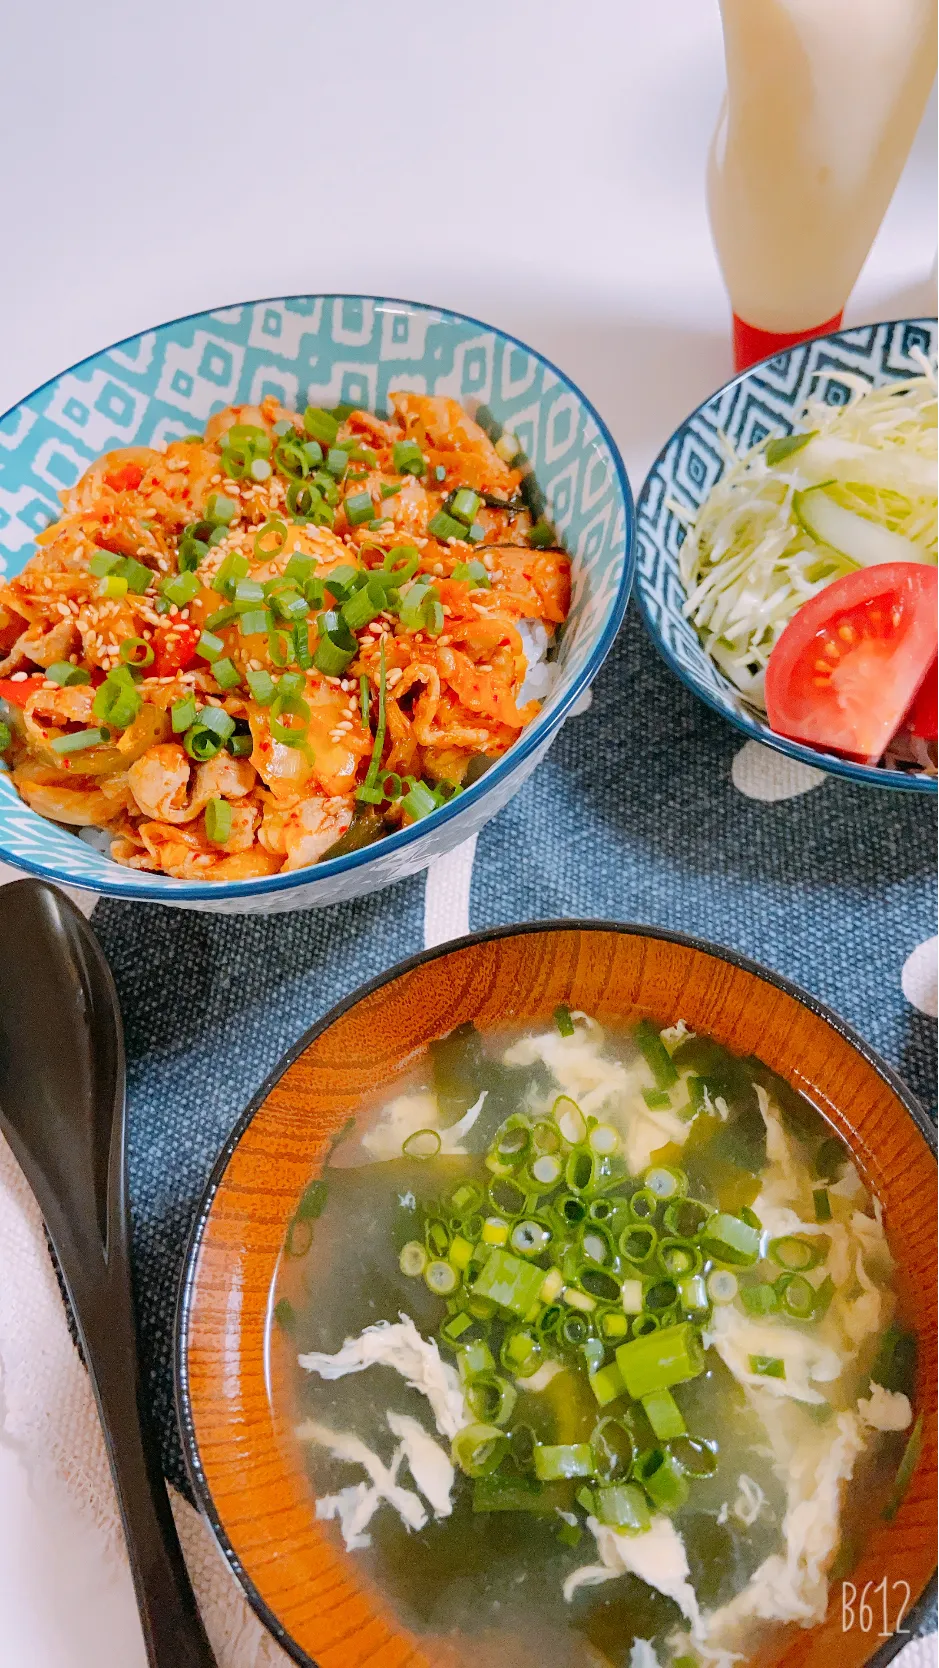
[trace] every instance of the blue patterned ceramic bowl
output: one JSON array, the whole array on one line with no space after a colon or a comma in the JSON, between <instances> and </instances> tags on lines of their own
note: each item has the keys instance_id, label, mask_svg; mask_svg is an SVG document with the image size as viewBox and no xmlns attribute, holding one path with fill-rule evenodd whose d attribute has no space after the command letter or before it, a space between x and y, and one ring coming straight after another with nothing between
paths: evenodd
<instances>
[{"instance_id":1,"label":"blue patterned ceramic bowl","mask_svg":"<svg viewBox=\"0 0 939 1668\"><path fill-rule=\"evenodd\" d=\"M811 395L834 405L846 403L850 393L838 372L850 371L878 385L922 371L913 351L917 350L935 362L938 324L932 319L909 319L844 330L792 348L745 371L711 397L686 419L659 454L644 484L637 505L637 593L645 622L662 656L680 679L710 706L753 739L806 764L870 785L910 792L936 792L936 779L857 764L777 736L754 714L704 650L695 631L683 613L686 595L677 560L685 529L669 506L671 500L697 509L724 472L725 460L718 436L724 434L739 454L749 449L770 433L785 435L795 428L802 403Z\"/></svg>"},{"instance_id":2,"label":"blue patterned ceramic bowl","mask_svg":"<svg viewBox=\"0 0 939 1668\"><path fill-rule=\"evenodd\" d=\"M69 832L31 812L0 773L0 857L36 875L113 896L226 912L267 912L329 904L379 889L419 869L471 836L506 803L542 758L574 701L596 675L623 617L632 578L634 513L626 472L608 429L589 402L561 372L519 341L471 318L416 303L360 296L298 296L238 305L184 318L119 343L59 375L0 418L0 574L14 575L32 555L34 535L59 513L58 491L73 484L92 459L111 448L172 440L203 426L212 413L233 402L255 402L272 392L292 408L348 402L381 411L391 387L446 394L461 401L493 433L516 433L573 563L573 602L558 653L559 669L550 699L510 752L465 793L418 824L363 850L302 870L258 880L221 884L184 882L123 868Z\"/></svg>"}]
</instances>

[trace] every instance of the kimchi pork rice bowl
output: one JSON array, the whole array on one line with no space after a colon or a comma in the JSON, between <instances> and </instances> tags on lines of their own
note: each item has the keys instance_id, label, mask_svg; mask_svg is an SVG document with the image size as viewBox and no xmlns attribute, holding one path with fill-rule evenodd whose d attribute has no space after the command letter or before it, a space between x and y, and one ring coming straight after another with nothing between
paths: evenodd
<instances>
[{"instance_id":1,"label":"kimchi pork rice bowl","mask_svg":"<svg viewBox=\"0 0 939 1668\"><path fill-rule=\"evenodd\" d=\"M452 315L352 298L295 299L181 321L151 336L151 362L162 356L155 393L136 402L122 436L90 416L117 411L118 374L144 355L145 337L99 356L40 391L3 422L13 437L4 473L46 483L70 464L75 479L34 508L35 531L0 580L0 851L54 878L172 902L281 894L281 907L354 895L420 867L490 817L536 763L571 701L596 670L620 619L628 590L631 507L621 464L597 417L560 375L519 345ZM264 364L243 347L231 399L209 398L183 365L222 366L222 338L257 339L260 324L277 342ZM276 363L289 324L295 365L325 355L327 381L289 374ZM92 458L63 435L83 414L104 443ZM329 358L352 332L363 337L361 369ZM524 411L497 396L513 386L525 395Z\"/></svg>"}]
</instances>

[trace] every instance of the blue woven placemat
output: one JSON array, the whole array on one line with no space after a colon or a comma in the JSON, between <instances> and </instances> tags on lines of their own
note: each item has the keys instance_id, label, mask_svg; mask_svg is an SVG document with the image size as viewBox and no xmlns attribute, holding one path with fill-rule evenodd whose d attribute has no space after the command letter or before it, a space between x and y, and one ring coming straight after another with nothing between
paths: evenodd
<instances>
[{"instance_id":1,"label":"blue woven placemat","mask_svg":"<svg viewBox=\"0 0 939 1668\"><path fill-rule=\"evenodd\" d=\"M568 721L547 760L513 802L480 836L473 873L471 927L563 914L615 918L685 930L741 950L798 981L856 1025L929 1106L934 1098L936 1025L905 1002L899 981L906 956L935 931L935 813L928 799L860 789L833 779L810 792L771 805L743 797L730 778L742 738L680 686L659 660L632 610L584 715ZM288 1045L344 994L423 945L424 878L419 876L374 897L324 910L268 917L217 916L104 900L95 911L94 926L116 977L125 1020L129 1076L129 1155L137 1299L150 1399L160 1428L167 1476L185 1486L173 1411L172 1366L174 1304L185 1245L213 1159L237 1116Z\"/></svg>"}]
</instances>

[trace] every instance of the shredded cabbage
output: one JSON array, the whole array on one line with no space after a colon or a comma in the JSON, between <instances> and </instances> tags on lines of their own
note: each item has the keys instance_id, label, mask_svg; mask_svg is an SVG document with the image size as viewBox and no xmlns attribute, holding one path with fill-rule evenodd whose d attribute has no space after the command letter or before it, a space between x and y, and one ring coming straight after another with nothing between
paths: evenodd
<instances>
[{"instance_id":1,"label":"shredded cabbage","mask_svg":"<svg viewBox=\"0 0 939 1668\"><path fill-rule=\"evenodd\" d=\"M839 370L837 380L853 389L848 405L832 406L812 398L799 415L810 440L774 465L767 461L770 436L739 458L722 435L729 462L724 474L695 513L672 501L670 507L689 527L678 558L687 596L683 613L693 622L707 651L748 703L764 711L763 682L770 654L788 621L806 601L858 564L812 537L796 516L792 501L798 492L824 483L830 496L845 508L906 538L922 561L937 562L937 377L923 359L923 374L874 389L862 378Z\"/></svg>"}]
</instances>

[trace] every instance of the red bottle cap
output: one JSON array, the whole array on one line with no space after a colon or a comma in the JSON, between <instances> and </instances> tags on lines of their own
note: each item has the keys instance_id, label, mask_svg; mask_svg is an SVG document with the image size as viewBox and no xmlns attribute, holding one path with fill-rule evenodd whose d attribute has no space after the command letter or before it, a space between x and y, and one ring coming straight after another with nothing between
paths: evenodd
<instances>
[{"instance_id":1,"label":"red bottle cap","mask_svg":"<svg viewBox=\"0 0 939 1668\"><path fill-rule=\"evenodd\" d=\"M843 311L839 311L833 318L812 328L794 332L780 333L763 330L749 324L734 314L733 319L734 356L736 370L741 371L758 362L796 344L838 330L842 324Z\"/></svg>"}]
</instances>

